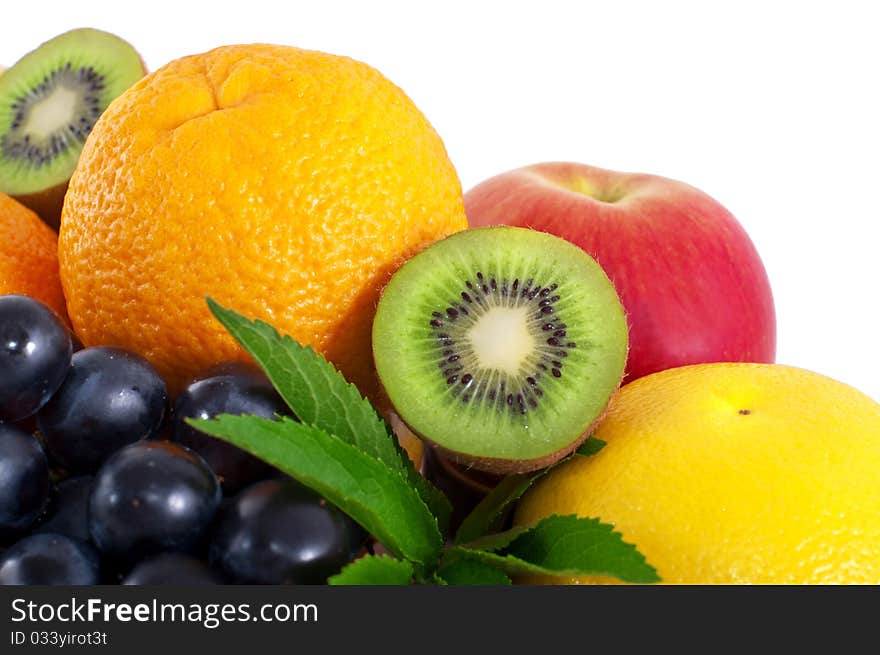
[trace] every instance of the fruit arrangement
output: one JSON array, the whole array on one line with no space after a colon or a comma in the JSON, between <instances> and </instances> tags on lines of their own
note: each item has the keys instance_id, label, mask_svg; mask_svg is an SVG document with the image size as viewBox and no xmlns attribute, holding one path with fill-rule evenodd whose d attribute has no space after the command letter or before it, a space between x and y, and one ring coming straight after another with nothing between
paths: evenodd
<instances>
[{"instance_id":1,"label":"fruit arrangement","mask_svg":"<svg viewBox=\"0 0 880 655\"><path fill-rule=\"evenodd\" d=\"M8 235L0 247L0 584L252 584L773 583L880 583L880 405L845 384L775 362L776 324L770 283L756 249L738 221L716 201L690 185L656 176L617 173L575 163L543 163L503 173L464 193L440 138L412 101L376 69L344 57L274 45L228 46L173 61L149 73L134 47L112 34L81 28L43 44L0 75L0 226Z\"/></svg>"}]
</instances>

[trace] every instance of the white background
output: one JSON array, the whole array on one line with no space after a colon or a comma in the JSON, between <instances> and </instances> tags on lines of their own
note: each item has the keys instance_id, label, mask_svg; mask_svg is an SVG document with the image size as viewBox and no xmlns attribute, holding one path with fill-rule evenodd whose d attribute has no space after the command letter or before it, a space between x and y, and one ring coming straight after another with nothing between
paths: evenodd
<instances>
[{"instance_id":1,"label":"white background","mask_svg":"<svg viewBox=\"0 0 880 655\"><path fill-rule=\"evenodd\" d=\"M878 192L880 183L880 28L870 2L729 2L477 2L344 2L338 1L140 2L80 0L73 2L16 2L3 5L0 62L8 65L40 43L70 28L88 26L113 31L137 46L151 70L177 57L226 44L258 41L293 45L352 56L376 67L408 93L441 134L466 190L487 177L522 165L547 160L571 160L614 169L658 174L686 181L715 197L740 219L764 259L774 291L778 316L778 361L815 370L848 383L879 400L880 260Z\"/></svg>"}]
</instances>

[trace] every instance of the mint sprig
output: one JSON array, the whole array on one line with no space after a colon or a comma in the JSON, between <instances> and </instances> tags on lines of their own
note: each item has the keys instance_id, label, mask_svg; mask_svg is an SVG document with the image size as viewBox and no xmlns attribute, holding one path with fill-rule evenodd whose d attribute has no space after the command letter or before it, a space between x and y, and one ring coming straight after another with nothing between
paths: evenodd
<instances>
[{"instance_id":1,"label":"mint sprig","mask_svg":"<svg viewBox=\"0 0 880 655\"><path fill-rule=\"evenodd\" d=\"M436 517L441 530L446 530L452 509L448 499L416 471L408 455L399 445L389 426L353 384L348 383L334 367L310 347L303 346L288 336L283 337L271 326L261 321L251 321L208 298L207 302L213 314L258 363L288 406L303 423L314 426L360 449L401 474L412 484Z\"/></svg>"},{"instance_id":2,"label":"mint sprig","mask_svg":"<svg viewBox=\"0 0 880 655\"><path fill-rule=\"evenodd\" d=\"M364 556L327 581L333 584L510 584L510 575L529 573L568 575L606 574L631 582L655 582L658 575L633 545L625 543L612 527L595 519L551 516L533 525L500 532L515 502L546 471L505 478L463 522L451 545L447 529L451 506L446 496L418 473L378 411L328 362L309 347L300 344L261 321L252 321L208 299L209 307L220 322L262 368L298 420L223 415L211 420L188 420L189 424L208 434L231 443L268 462L326 498L375 536L395 557ZM577 453L594 455L605 443L591 437Z\"/></svg>"}]
</instances>

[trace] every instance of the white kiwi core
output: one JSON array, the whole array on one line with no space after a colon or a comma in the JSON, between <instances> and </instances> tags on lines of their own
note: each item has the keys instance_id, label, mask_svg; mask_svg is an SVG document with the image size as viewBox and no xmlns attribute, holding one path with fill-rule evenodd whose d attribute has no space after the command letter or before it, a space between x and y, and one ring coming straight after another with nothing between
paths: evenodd
<instances>
[{"instance_id":1,"label":"white kiwi core","mask_svg":"<svg viewBox=\"0 0 880 655\"><path fill-rule=\"evenodd\" d=\"M477 359L478 367L487 370L497 370L516 376L529 355L536 350L535 340L528 327L528 306L519 307L493 307L480 317L465 335Z\"/></svg>"},{"instance_id":2,"label":"white kiwi core","mask_svg":"<svg viewBox=\"0 0 880 655\"><path fill-rule=\"evenodd\" d=\"M81 93L79 90L62 86L58 86L46 97L33 105L22 128L22 132L32 134L40 138L47 138L55 132L65 127L71 120L71 116L76 116L79 109Z\"/></svg>"}]
</instances>

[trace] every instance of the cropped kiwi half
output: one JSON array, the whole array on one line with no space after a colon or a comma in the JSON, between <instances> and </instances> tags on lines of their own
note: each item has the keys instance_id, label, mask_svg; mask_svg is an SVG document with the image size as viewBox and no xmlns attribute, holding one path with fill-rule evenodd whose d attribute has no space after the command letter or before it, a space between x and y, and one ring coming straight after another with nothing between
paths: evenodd
<instances>
[{"instance_id":1,"label":"cropped kiwi half","mask_svg":"<svg viewBox=\"0 0 880 655\"><path fill-rule=\"evenodd\" d=\"M456 463L495 473L525 472L548 466L573 451L587 436L621 382L627 355L627 327L624 312L614 287L596 261L579 248L553 235L515 227L489 227L463 231L436 243L406 262L389 282L378 305L373 330L374 361L381 382L398 415L416 433Z\"/></svg>"},{"instance_id":2,"label":"cropped kiwi half","mask_svg":"<svg viewBox=\"0 0 880 655\"><path fill-rule=\"evenodd\" d=\"M26 55L0 76L0 191L12 196L32 209L54 228L58 227L64 194L87 135L110 102L143 76L145 71L142 59L130 44L114 35L94 29L77 29L58 36Z\"/></svg>"}]
</instances>

